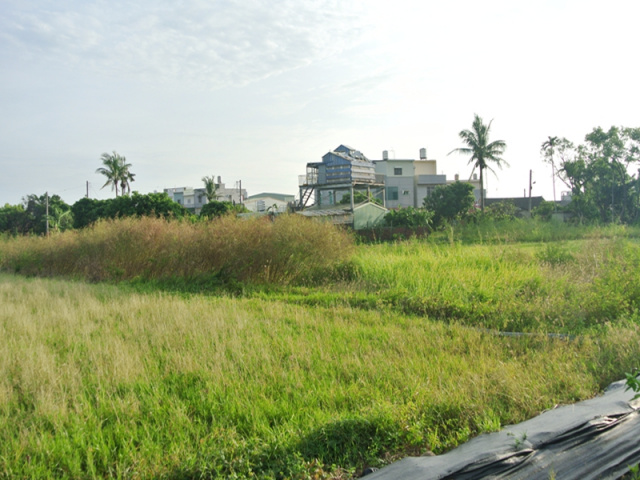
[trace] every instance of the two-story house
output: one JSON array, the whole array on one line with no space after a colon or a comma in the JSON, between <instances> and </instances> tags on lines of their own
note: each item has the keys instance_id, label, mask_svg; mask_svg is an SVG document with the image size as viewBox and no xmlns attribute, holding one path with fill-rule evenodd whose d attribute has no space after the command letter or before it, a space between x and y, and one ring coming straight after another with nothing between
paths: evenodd
<instances>
[{"instance_id":1,"label":"two-story house","mask_svg":"<svg viewBox=\"0 0 640 480\"><path fill-rule=\"evenodd\" d=\"M385 204L387 208L410 207L418 208L422 206L425 197L429 195L437 186L446 184L446 175L437 175L437 165L436 160L427 160L426 149L422 147L419 160L409 159L389 159L388 151L383 151L383 160L374 160L376 174L384 176L385 194Z\"/></svg>"}]
</instances>

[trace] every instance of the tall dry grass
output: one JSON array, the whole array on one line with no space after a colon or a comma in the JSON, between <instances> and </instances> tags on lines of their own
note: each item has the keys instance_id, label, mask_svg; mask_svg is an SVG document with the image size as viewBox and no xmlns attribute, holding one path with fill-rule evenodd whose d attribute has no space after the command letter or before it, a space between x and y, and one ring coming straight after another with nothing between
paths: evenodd
<instances>
[{"instance_id":1,"label":"tall dry grass","mask_svg":"<svg viewBox=\"0 0 640 480\"><path fill-rule=\"evenodd\" d=\"M0 245L0 269L21 274L48 276L59 275L96 281L135 279L157 279L173 277L195 277L203 275L216 275L223 279L284 284L309 281L330 273L337 264L349 258L354 249L351 235L329 224L315 222L294 215L278 217L274 222L264 218L240 219L230 216L200 223L179 222L147 217L100 221L90 228L58 234L49 238L33 237L4 240Z\"/></svg>"}]
</instances>

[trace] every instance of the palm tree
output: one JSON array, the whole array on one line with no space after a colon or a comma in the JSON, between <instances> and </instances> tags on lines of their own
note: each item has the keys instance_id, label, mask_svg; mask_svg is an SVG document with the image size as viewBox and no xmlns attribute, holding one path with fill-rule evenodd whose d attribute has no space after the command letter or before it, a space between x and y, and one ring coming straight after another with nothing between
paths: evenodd
<instances>
[{"instance_id":1,"label":"palm tree","mask_svg":"<svg viewBox=\"0 0 640 480\"><path fill-rule=\"evenodd\" d=\"M101 188L103 188L108 185L112 185L112 190L115 189L116 197L118 196L118 183L119 179L118 168L118 163L116 157L108 154L109 153L103 153L101 157L102 162L104 166L97 169L96 172L101 174L105 176L107 180Z\"/></svg>"},{"instance_id":2,"label":"palm tree","mask_svg":"<svg viewBox=\"0 0 640 480\"><path fill-rule=\"evenodd\" d=\"M548 139L542 143L541 148L541 152L544 156L547 162L551 164L552 168L553 193L554 197L554 205L556 201L556 191L555 184L556 170L555 166L554 157L555 151L559 144L561 140L556 136L548 136Z\"/></svg>"},{"instance_id":3,"label":"palm tree","mask_svg":"<svg viewBox=\"0 0 640 480\"><path fill-rule=\"evenodd\" d=\"M132 164L126 163L126 158L122 155L119 159L120 167L120 171L119 180L121 188L121 194L125 196L125 188L126 190L126 194L129 194L131 190L130 187L130 182L134 181L135 174L131 173L129 170Z\"/></svg>"},{"instance_id":4,"label":"palm tree","mask_svg":"<svg viewBox=\"0 0 640 480\"><path fill-rule=\"evenodd\" d=\"M210 176L204 176L201 180L203 181L205 188L205 196L207 197L207 201L210 202L216 200L219 196L217 192L217 185L215 181L214 175Z\"/></svg>"},{"instance_id":5,"label":"palm tree","mask_svg":"<svg viewBox=\"0 0 640 480\"><path fill-rule=\"evenodd\" d=\"M134 181L135 174L132 174L129 169L131 164L126 163L126 158L114 151L113 154L104 153L101 155L101 159L104 166L97 169L96 172L105 176L107 180L102 188L106 187L108 185L112 185L112 190L116 191L116 198L118 195L118 186L120 186L122 196L125 192L130 192L130 187L129 182Z\"/></svg>"},{"instance_id":6,"label":"palm tree","mask_svg":"<svg viewBox=\"0 0 640 480\"><path fill-rule=\"evenodd\" d=\"M487 162L493 162L501 169L503 164L509 166L507 162L501 157L506 149L506 143L502 140L497 140L489 143L489 134L492 121L487 125L483 123L482 119L475 113L471 130L464 130L459 133L459 136L467 146L452 150L449 154L454 152L472 155L469 164L473 163L474 167L479 169L480 173L480 200L481 210L484 210L484 179L483 175L485 168L495 173Z\"/></svg>"}]
</instances>

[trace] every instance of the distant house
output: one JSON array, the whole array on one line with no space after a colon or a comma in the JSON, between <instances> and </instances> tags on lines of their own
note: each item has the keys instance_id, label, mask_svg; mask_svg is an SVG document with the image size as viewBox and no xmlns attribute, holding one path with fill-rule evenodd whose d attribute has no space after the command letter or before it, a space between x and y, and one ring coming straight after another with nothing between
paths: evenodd
<instances>
[{"instance_id":1,"label":"distant house","mask_svg":"<svg viewBox=\"0 0 640 480\"><path fill-rule=\"evenodd\" d=\"M427 160L426 149L422 147L419 160L409 159L388 159L388 151L383 151L383 160L374 160L375 170L384 179L385 191L385 206L389 208L410 207L418 208L422 206L425 197L431 194L437 186L446 184L446 175L437 175L437 167L436 160Z\"/></svg>"},{"instance_id":2,"label":"distant house","mask_svg":"<svg viewBox=\"0 0 640 480\"><path fill-rule=\"evenodd\" d=\"M322 162L307 163L306 174L299 177L299 184L300 194L299 207L303 208L310 205L323 206L337 204L347 193L353 198L356 191L365 191L369 194L380 195L384 185L381 177L376 175L375 166L362 152L345 145L340 145L334 150L325 154L322 158Z\"/></svg>"},{"instance_id":3,"label":"distant house","mask_svg":"<svg viewBox=\"0 0 640 480\"><path fill-rule=\"evenodd\" d=\"M206 190L203 188L181 187L175 187L173 188L165 188L163 191L174 201L180 204L195 214L199 214L201 209L208 201L206 195ZM228 201L235 204L242 203L247 196L246 190L239 188L228 188L221 181L221 177L217 176L216 191L218 201Z\"/></svg>"},{"instance_id":4,"label":"distant house","mask_svg":"<svg viewBox=\"0 0 640 480\"><path fill-rule=\"evenodd\" d=\"M274 193L260 193L246 198L244 204L246 208L252 212L263 213L269 212L274 210L279 213L286 212L291 204L295 203L295 196L286 194Z\"/></svg>"},{"instance_id":5,"label":"distant house","mask_svg":"<svg viewBox=\"0 0 640 480\"><path fill-rule=\"evenodd\" d=\"M299 178L300 194L298 208L304 208L311 205L322 207L338 204L347 194L354 198L356 192L365 193L367 197L379 199L386 208L422 207L424 201L438 186L442 186L458 181L469 183L473 186L476 199L480 199L480 186L477 175L465 182L456 175L454 180L447 180L446 175L437 173L437 163L435 159L428 160L426 148L420 148L420 159L390 159L387 151L382 151L382 160L370 160L361 152L343 144L322 157L322 162L307 163L307 173Z\"/></svg>"}]
</instances>

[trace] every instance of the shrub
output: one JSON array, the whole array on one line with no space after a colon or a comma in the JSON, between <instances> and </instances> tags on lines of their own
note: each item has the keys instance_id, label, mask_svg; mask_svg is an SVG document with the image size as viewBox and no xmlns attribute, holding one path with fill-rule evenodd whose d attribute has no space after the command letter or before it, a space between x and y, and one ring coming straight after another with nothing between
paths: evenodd
<instances>
[{"instance_id":1,"label":"shrub","mask_svg":"<svg viewBox=\"0 0 640 480\"><path fill-rule=\"evenodd\" d=\"M454 220L463 216L472 209L475 199L473 192L473 186L468 183L464 183L458 181L449 185L436 187L433 193L424 199L423 205L426 209L434 212L433 221L436 226L440 226L446 221Z\"/></svg>"},{"instance_id":2,"label":"shrub","mask_svg":"<svg viewBox=\"0 0 640 480\"><path fill-rule=\"evenodd\" d=\"M547 221L551 220L553 214L557 209L555 202L542 201L540 205L534 208L532 214L534 218L538 218L542 220Z\"/></svg>"},{"instance_id":3,"label":"shrub","mask_svg":"<svg viewBox=\"0 0 640 480\"><path fill-rule=\"evenodd\" d=\"M431 225L434 214L433 212L423 209L418 209L411 207L401 208L395 210L390 210L384 217L386 225L394 227L406 227L410 228L423 227L427 227Z\"/></svg>"},{"instance_id":4,"label":"shrub","mask_svg":"<svg viewBox=\"0 0 640 480\"><path fill-rule=\"evenodd\" d=\"M490 205L485 207L484 216L487 218L500 221L501 220L512 220L516 218L517 213L519 210L517 206L511 202L507 201L502 201Z\"/></svg>"},{"instance_id":5,"label":"shrub","mask_svg":"<svg viewBox=\"0 0 640 480\"><path fill-rule=\"evenodd\" d=\"M211 218L218 217L232 213L244 213L249 211L241 204L234 204L228 201L218 201L214 200L209 202L203 206L200 212L200 218Z\"/></svg>"}]
</instances>

